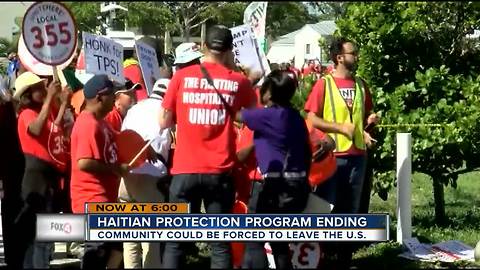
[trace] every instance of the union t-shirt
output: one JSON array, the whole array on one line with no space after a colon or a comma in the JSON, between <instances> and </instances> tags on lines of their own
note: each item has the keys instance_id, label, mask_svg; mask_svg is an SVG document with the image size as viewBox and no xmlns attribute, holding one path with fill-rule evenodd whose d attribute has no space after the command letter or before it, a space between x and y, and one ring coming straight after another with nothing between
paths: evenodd
<instances>
[{"instance_id":1,"label":"union t-shirt","mask_svg":"<svg viewBox=\"0 0 480 270\"><path fill-rule=\"evenodd\" d=\"M324 79L319 79L314 85L310 94L305 104L304 109L307 112L311 112L315 113L319 117L323 118L324 105L325 101L325 93L326 87ZM353 107L353 101L355 97L356 93L355 88L355 81L351 78L343 78L333 77L336 85L348 108L351 111ZM373 104L371 95L369 89L365 86L365 101L364 105L366 114L365 117L365 121L368 116L369 112L373 111ZM356 148L353 144L350 149L345 152L336 152L335 155L337 156L354 155L363 155L366 151Z\"/></svg>"},{"instance_id":2,"label":"union t-shirt","mask_svg":"<svg viewBox=\"0 0 480 270\"><path fill-rule=\"evenodd\" d=\"M49 163L56 167L61 172L65 171L68 158L67 150L68 142L65 138L62 127L54 124L55 116L53 105L48 117L38 137L33 135L28 130L28 126L38 117L40 110L25 109L20 112L18 119L18 133L23 153L32 155Z\"/></svg>"},{"instance_id":3,"label":"union t-shirt","mask_svg":"<svg viewBox=\"0 0 480 270\"><path fill-rule=\"evenodd\" d=\"M117 147L114 138L114 134L108 123L103 120L97 120L91 112L84 110L80 114L75 123L72 131L71 140L71 156L72 162L71 185L71 191L72 209L73 213L84 213L85 202L116 202L119 185L119 179L113 172L104 174L94 174L80 170L78 167L78 160L83 159L93 159L106 164L113 164L117 162Z\"/></svg>"},{"instance_id":4,"label":"union t-shirt","mask_svg":"<svg viewBox=\"0 0 480 270\"><path fill-rule=\"evenodd\" d=\"M166 109L173 113L177 124L177 141L171 174L193 173L220 173L225 172L232 168L236 159L235 150L235 133L232 118L216 92L203 76L199 65L194 65L182 69L176 72L171 80L162 105ZM248 107L254 103L255 95L250 82L245 76L216 63L203 63L213 80L216 87L234 112L243 107Z\"/></svg>"}]
</instances>

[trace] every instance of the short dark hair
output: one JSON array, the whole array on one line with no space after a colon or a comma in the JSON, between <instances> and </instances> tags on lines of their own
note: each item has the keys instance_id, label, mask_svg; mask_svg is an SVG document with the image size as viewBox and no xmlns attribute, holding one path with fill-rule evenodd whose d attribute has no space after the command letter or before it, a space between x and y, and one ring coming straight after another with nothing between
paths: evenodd
<instances>
[{"instance_id":1,"label":"short dark hair","mask_svg":"<svg viewBox=\"0 0 480 270\"><path fill-rule=\"evenodd\" d=\"M231 30L227 27L223 25L214 25L208 29L205 42L206 47L210 50L221 52L225 52L233 49L233 38Z\"/></svg>"},{"instance_id":2,"label":"short dark hair","mask_svg":"<svg viewBox=\"0 0 480 270\"><path fill-rule=\"evenodd\" d=\"M125 50L124 51L124 60L131 58L133 58L134 54L134 49L127 49Z\"/></svg>"},{"instance_id":3,"label":"short dark hair","mask_svg":"<svg viewBox=\"0 0 480 270\"><path fill-rule=\"evenodd\" d=\"M287 74L289 73L279 70L274 70L266 77L260 89L260 95L263 96L269 89L271 96L271 101L279 105L284 106L290 106L290 101L295 93L296 89L295 81Z\"/></svg>"},{"instance_id":4,"label":"short dark hair","mask_svg":"<svg viewBox=\"0 0 480 270\"><path fill-rule=\"evenodd\" d=\"M330 58L334 63L336 65L338 64L337 57L339 55L343 53L343 45L348 42L353 43L353 42L343 37L335 37L337 38L333 38L329 48Z\"/></svg>"}]
</instances>

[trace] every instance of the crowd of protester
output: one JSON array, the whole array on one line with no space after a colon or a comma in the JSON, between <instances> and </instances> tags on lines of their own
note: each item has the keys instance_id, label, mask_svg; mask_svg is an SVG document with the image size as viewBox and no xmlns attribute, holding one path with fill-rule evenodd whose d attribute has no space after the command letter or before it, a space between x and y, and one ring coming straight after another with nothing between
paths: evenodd
<instances>
[{"instance_id":1,"label":"crowd of protester","mask_svg":"<svg viewBox=\"0 0 480 270\"><path fill-rule=\"evenodd\" d=\"M305 207L310 193L314 193L332 205L334 213L360 213L360 199L365 190L366 150L374 144L365 127L378 123L367 84L355 75L358 52L354 43L341 38L335 39L330 46L330 56L335 68L327 68L308 60L302 69L295 68L292 62L272 65L270 74L255 73L234 63L232 32L226 26L212 26L207 33L204 51L195 43L183 43L176 48L174 68L161 66L162 76L155 82L151 93L147 92L137 57L133 51L125 53L124 70L126 83L118 84L105 75L95 75L83 84L75 76L76 59L63 71L68 83L63 86L51 76L40 76L20 68L21 62L14 63L8 73L15 74L14 86L2 88L0 108L0 141L2 152L0 163L0 178L3 190L2 215L6 261L10 268L48 268L54 251L54 244L35 241L36 213L84 213L87 202L188 202L192 213L206 212L212 214L231 214L236 202L243 202L251 213L301 213ZM70 254L81 259L83 268L174 268L185 267L185 255L195 250L194 244L185 242L143 243L84 242L71 244L68 249ZM233 263L231 244L226 242L212 243L211 248L211 268L268 268L264 243L246 243L241 263ZM147 152L147 161L133 168L119 158L117 136L131 129L146 142L152 141ZM313 73L318 78L305 105L306 119L289 103L301 79ZM351 245L322 245L322 251L340 267L348 267L355 247ZM292 268L288 243L270 243L277 269ZM313 168L329 155L336 166L328 167L329 173ZM183 97L195 93L205 93L214 96L199 103ZM78 109L71 105L72 95L79 91L83 94L83 104ZM332 177L314 181L316 173ZM226 84L212 84L221 79Z\"/></svg>"}]
</instances>

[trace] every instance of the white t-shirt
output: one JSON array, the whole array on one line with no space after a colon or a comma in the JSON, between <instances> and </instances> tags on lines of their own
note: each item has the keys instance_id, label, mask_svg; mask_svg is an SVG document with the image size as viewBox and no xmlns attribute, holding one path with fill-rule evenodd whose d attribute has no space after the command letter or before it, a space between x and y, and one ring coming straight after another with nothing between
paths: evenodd
<instances>
[{"instance_id":1,"label":"white t-shirt","mask_svg":"<svg viewBox=\"0 0 480 270\"><path fill-rule=\"evenodd\" d=\"M154 96L141 101L129 109L126 116L123 121L121 130L131 129L138 133L145 141L154 139L151 145L156 153L162 155L165 160L168 160L170 146L171 142L170 129L168 128L161 131L159 124L159 116L161 108L162 98ZM167 173L167 169L161 161L158 160L152 163L148 161L142 165L132 170L131 173L138 174L148 174L153 176L160 177Z\"/></svg>"}]
</instances>

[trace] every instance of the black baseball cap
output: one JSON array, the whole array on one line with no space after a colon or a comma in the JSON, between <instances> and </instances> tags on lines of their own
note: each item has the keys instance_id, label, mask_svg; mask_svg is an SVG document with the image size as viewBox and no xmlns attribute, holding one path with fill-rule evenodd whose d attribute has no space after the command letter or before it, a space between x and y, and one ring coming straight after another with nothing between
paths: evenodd
<instances>
[{"instance_id":1,"label":"black baseball cap","mask_svg":"<svg viewBox=\"0 0 480 270\"><path fill-rule=\"evenodd\" d=\"M140 83L133 83L130 79L126 78L125 79L125 83L123 84L118 83L114 82L114 91L116 94L119 93L126 93L131 92L135 90L139 89L142 87Z\"/></svg>"},{"instance_id":2,"label":"black baseball cap","mask_svg":"<svg viewBox=\"0 0 480 270\"><path fill-rule=\"evenodd\" d=\"M113 82L109 79L107 75L94 75L91 79L86 82L84 86L84 95L86 99L91 99L96 97L97 95L102 94L108 94L113 93L115 92L115 88Z\"/></svg>"},{"instance_id":3,"label":"black baseball cap","mask_svg":"<svg viewBox=\"0 0 480 270\"><path fill-rule=\"evenodd\" d=\"M208 49L221 52L225 52L229 50L233 49L233 38L232 33L230 29L223 25L215 25L210 28L207 33L206 40L205 42Z\"/></svg>"}]
</instances>

